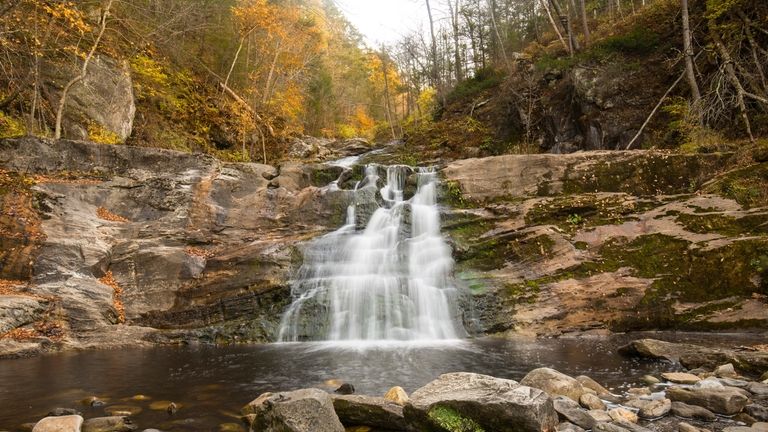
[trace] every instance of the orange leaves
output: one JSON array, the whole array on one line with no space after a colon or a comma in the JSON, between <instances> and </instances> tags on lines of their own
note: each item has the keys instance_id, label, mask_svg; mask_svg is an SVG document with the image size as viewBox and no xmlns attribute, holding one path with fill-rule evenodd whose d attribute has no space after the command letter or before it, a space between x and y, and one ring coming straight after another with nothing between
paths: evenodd
<instances>
[{"instance_id":1,"label":"orange leaves","mask_svg":"<svg viewBox=\"0 0 768 432\"><path fill-rule=\"evenodd\" d=\"M103 207L99 207L97 210L97 215L100 219L113 222L117 222L121 223L128 222L129 220L121 216L115 214Z\"/></svg>"},{"instance_id":2,"label":"orange leaves","mask_svg":"<svg viewBox=\"0 0 768 432\"><path fill-rule=\"evenodd\" d=\"M42 9L53 18L61 22L71 30L75 31L82 35L92 30L91 26L85 21L85 15L82 11L78 10L74 2L68 1L70 2L57 2L50 4L43 4Z\"/></svg>"},{"instance_id":3,"label":"orange leaves","mask_svg":"<svg viewBox=\"0 0 768 432\"><path fill-rule=\"evenodd\" d=\"M124 305L122 300L123 290L119 285L115 279L111 271L108 271L103 277L99 279L101 283L110 287L113 289L113 306L117 312L118 316L118 323L125 323L125 310Z\"/></svg>"}]
</instances>

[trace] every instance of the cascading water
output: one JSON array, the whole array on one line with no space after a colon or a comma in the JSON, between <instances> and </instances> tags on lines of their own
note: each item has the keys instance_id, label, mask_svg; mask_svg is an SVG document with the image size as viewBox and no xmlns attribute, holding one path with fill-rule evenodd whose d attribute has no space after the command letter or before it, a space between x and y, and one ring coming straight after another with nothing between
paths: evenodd
<instances>
[{"instance_id":1,"label":"cascading water","mask_svg":"<svg viewBox=\"0 0 768 432\"><path fill-rule=\"evenodd\" d=\"M456 339L466 334L459 320L458 295L451 278L453 265L450 248L441 236L439 212L437 205L437 177L433 170L421 168L416 171L407 166L390 166L386 168L386 183L379 189L379 166L371 165L365 169L366 177L355 187L355 202L348 208L346 224L342 228L315 241L305 251L304 262L292 287L293 303L283 316L278 337L279 342L306 340L346 341L381 341L386 340L419 341ZM409 200L405 199L408 175L416 176L416 193ZM358 230L359 216L369 211L376 207L363 230Z\"/></svg>"}]
</instances>

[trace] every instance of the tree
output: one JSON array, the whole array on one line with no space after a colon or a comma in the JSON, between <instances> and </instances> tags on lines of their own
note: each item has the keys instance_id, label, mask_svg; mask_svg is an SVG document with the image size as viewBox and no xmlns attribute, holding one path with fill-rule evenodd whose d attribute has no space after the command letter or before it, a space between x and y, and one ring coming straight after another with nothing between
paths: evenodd
<instances>
[{"instance_id":1,"label":"tree","mask_svg":"<svg viewBox=\"0 0 768 432\"><path fill-rule=\"evenodd\" d=\"M699 123L702 123L701 110L701 95L696 78L693 59L694 53L693 53L689 19L688 0L681 0L682 24L684 47L684 53L686 76L691 92L693 99L693 111L696 112Z\"/></svg>"}]
</instances>

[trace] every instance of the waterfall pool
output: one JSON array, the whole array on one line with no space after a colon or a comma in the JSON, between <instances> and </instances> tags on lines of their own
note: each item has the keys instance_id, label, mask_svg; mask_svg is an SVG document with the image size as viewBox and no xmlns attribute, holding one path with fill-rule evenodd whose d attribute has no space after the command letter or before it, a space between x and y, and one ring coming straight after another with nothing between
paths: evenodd
<instances>
[{"instance_id":1,"label":"waterfall pool","mask_svg":"<svg viewBox=\"0 0 768 432\"><path fill-rule=\"evenodd\" d=\"M671 364L627 359L616 353L617 347L641 335L619 335L610 337L543 339L476 339L461 341L382 343L298 343L266 345L165 347L64 353L28 359L0 361L0 430L16 430L22 423L35 422L57 407L79 409L86 418L106 415L105 407L89 408L78 402L94 395L106 401L106 406L127 405L142 410L132 418L141 430L152 427L167 431L216 431L224 423L239 423L238 412L241 407L262 393L317 387L331 391L344 381L353 384L359 394L382 395L393 386L403 386L409 393L446 372L466 371L519 380L530 370L544 366L551 367L573 376L585 373L618 394L629 386L638 385L643 374L674 369ZM731 346L754 341L756 336L742 335L666 334L655 333L651 337ZM152 410L152 402L173 401L181 406L175 416L169 416L160 402ZM146 395L149 400L131 400L134 395Z\"/></svg>"}]
</instances>

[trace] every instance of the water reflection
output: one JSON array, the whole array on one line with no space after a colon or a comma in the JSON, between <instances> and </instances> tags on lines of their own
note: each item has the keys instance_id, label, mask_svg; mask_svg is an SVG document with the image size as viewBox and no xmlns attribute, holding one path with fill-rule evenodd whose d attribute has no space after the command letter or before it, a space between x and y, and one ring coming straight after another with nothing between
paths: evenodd
<instances>
[{"instance_id":1,"label":"water reflection","mask_svg":"<svg viewBox=\"0 0 768 432\"><path fill-rule=\"evenodd\" d=\"M104 415L104 407L90 409L77 402L93 395L105 399L109 405L132 405L143 409L134 419L140 427L156 427L168 431L217 430L219 424L235 422L239 408L263 392L289 390L313 386L330 390L341 382L353 383L360 394L383 395L391 386L400 385L410 392L446 372L469 371L518 380L535 367L550 366L570 375L586 374L617 392L636 382L644 374L670 369L670 365L628 360L619 356L615 350L629 337L614 337L609 339L504 340L488 339L427 345L405 344L360 347L356 345L298 344L222 347L201 346L70 353L23 360L0 361L0 428L13 429L22 423L36 421L54 407L77 407L89 417ZM174 418L161 409L151 409L150 404L160 401L173 401L183 406ZM733 345L747 342L727 335L720 342ZM138 393L152 398L145 401L130 399ZM713 336L706 336L707 343L714 343Z\"/></svg>"}]
</instances>

